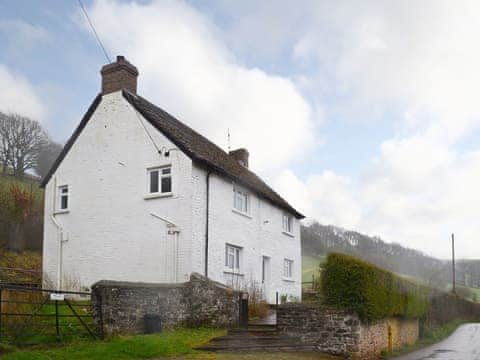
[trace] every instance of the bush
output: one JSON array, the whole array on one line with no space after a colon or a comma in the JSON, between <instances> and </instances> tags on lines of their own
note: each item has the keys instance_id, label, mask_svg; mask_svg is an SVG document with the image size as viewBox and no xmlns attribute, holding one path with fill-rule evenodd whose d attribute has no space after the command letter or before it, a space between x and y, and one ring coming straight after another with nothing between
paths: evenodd
<instances>
[{"instance_id":1,"label":"bush","mask_svg":"<svg viewBox=\"0 0 480 360\"><path fill-rule=\"evenodd\" d=\"M326 262L323 266L321 282L321 291L323 300L325 304L356 313L364 321L371 321L393 316L414 317L421 317L425 315L428 307L428 300L429 290L424 287L402 279L387 271L381 269L373 265L346 255L335 253L328 255Z\"/></svg>"}]
</instances>

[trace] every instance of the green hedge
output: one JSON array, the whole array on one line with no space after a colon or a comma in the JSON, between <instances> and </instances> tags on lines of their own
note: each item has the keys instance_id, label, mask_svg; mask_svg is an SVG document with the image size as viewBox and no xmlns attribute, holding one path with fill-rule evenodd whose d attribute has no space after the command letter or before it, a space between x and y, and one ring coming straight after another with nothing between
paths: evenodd
<instances>
[{"instance_id":1,"label":"green hedge","mask_svg":"<svg viewBox=\"0 0 480 360\"><path fill-rule=\"evenodd\" d=\"M427 313L429 289L413 283L396 276L392 273L381 269L371 264L343 254L330 253L323 267L321 282L322 297L325 303L338 308L357 313L362 321L371 321L393 316L412 317L422 317Z\"/></svg>"}]
</instances>

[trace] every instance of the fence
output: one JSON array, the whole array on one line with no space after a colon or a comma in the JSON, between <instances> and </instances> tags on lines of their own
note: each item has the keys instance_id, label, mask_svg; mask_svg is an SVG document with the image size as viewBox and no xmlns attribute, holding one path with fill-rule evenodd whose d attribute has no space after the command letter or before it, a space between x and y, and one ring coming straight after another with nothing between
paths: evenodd
<instances>
[{"instance_id":1,"label":"fence","mask_svg":"<svg viewBox=\"0 0 480 360\"><path fill-rule=\"evenodd\" d=\"M305 292L315 292L316 289L315 288L316 284L315 279L315 275L312 274L312 279L313 280L309 281L302 282L302 291Z\"/></svg>"},{"instance_id":2,"label":"fence","mask_svg":"<svg viewBox=\"0 0 480 360\"><path fill-rule=\"evenodd\" d=\"M10 343L20 346L60 342L88 337L94 339L103 337L101 331L102 325L97 328L93 325L92 306L90 300L90 293L86 292L58 291L31 287L0 284L0 342Z\"/></svg>"}]
</instances>

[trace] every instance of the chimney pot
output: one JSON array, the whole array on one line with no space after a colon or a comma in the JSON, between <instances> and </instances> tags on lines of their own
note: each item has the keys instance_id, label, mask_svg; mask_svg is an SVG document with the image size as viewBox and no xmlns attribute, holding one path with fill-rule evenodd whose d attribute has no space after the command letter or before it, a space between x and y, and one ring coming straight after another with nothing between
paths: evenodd
<instances>
[{"instance_id":1,"label":"chimney pot","mask_svg":"<svg viewBox=\"0 0 480 360\"><path fill-rule=\"evenodd\" d=\"M231 156L239 163L243 166L247 168L249 167L249 153L247 149L243 148L240 148L235 150L229 151L229 156Z\"/></svg>"},{"instance_id":2,"label":"chimney pot","mask_svg":"<svg viewBox=\"0 0 480 360\"><path fill-rule=\"evenodd\" d=\"M137 83L138 71L136 67L126 60L124 56L120 55L116 57L116 62L111 63L103 66L101 70L102 82L102 93L103 95L118 91L125 89L135 94L137 91Z\"/></svg>"}]
</instances>

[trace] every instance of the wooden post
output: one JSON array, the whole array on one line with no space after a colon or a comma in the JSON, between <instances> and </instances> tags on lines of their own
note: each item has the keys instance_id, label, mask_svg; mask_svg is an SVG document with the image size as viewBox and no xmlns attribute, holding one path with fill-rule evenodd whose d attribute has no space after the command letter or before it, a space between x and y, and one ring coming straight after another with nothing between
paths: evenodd
<instances>
[{"instance_id":1,"label":"wooden post","mask_svg":"<svg viewBox=\"0 0 480 360\"><path fill-rule=\"evenodd\" d=\"M2 340L2 303L3 305L2 300L2 289L0 286L0 344Z\"/></svg>"},{"instance_id":2,"label":"wooden post","mask_svg":"<svg viewBox=\"0 0 480 360\"><path fill-rule=\"evenodd\" d=\"M59 321L58 312L58 300L55 300L55 319L56 333L57 341L60 341Z\"/></svg>"},{"instance_id":3,"label":"wooden post","mask_svg":"<svg viewBox=\"0 0 480 360\"><path fill-rule=\"evenodd\" d=\"M456 293L456 284L455 265L455 244L454 235L453 232L451 236L452 244L452 278L453 276L452 282L452 290L455 295Z\"/></svg>"}]
</instances>

